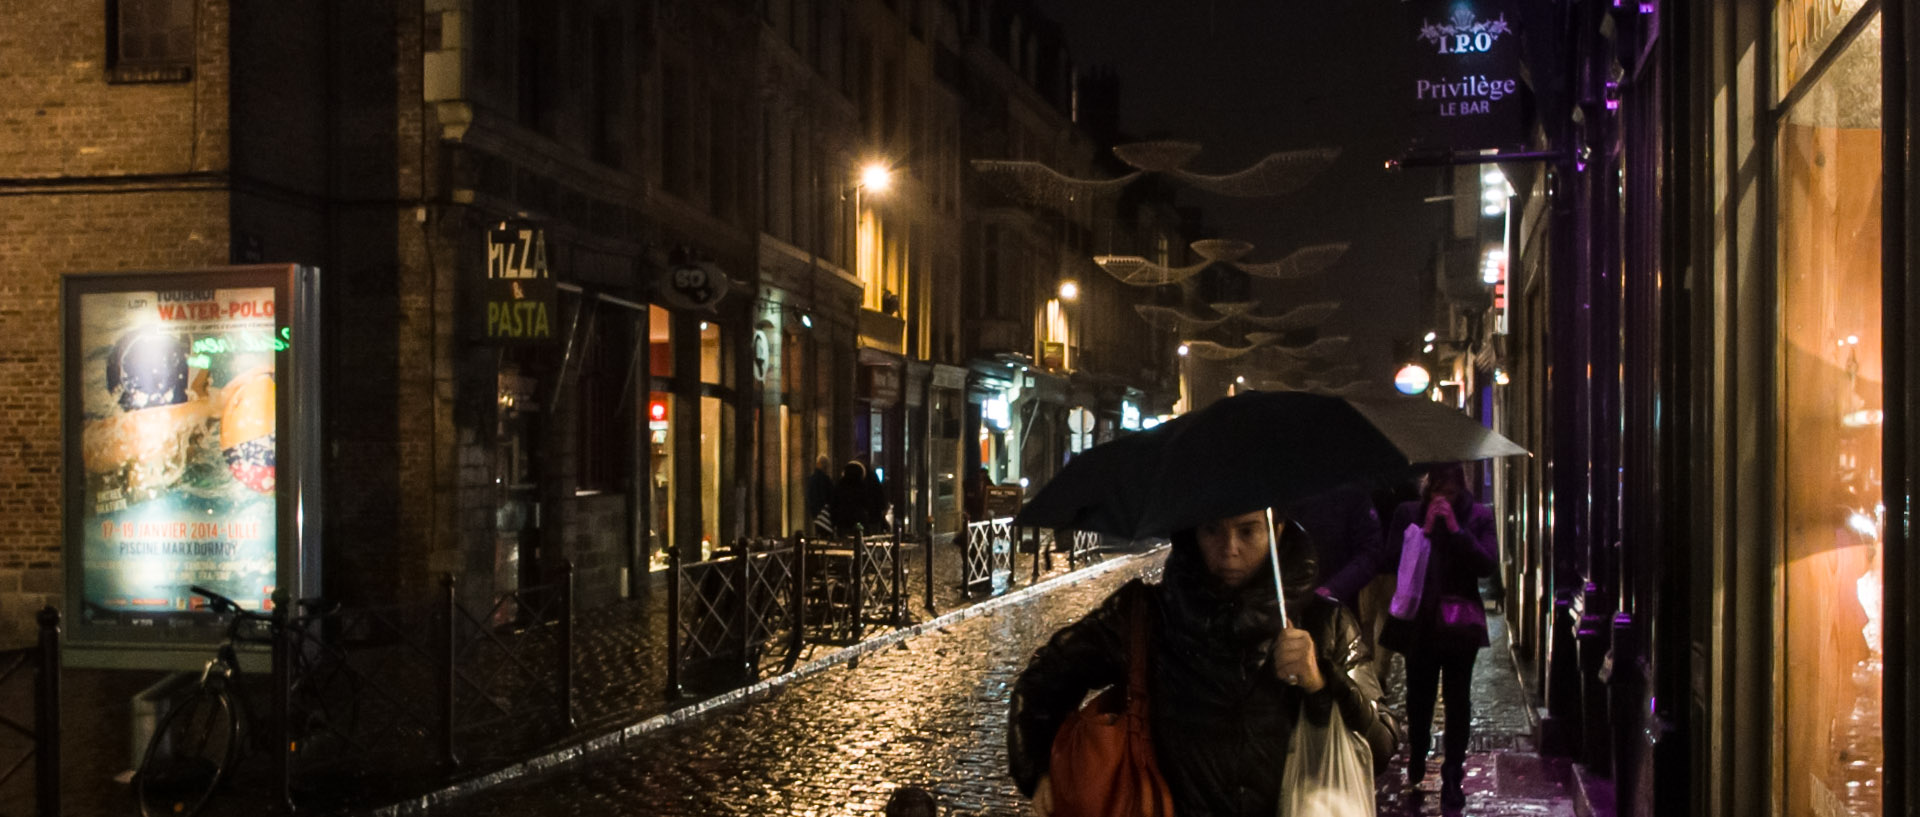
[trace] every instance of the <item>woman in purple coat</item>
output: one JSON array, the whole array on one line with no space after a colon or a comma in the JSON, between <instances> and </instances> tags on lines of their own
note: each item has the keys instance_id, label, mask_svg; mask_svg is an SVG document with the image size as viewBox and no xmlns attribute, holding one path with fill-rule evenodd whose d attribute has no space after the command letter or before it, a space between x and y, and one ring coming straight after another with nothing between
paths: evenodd
<instances>
[{"instance_id":1,"label":"woman in purple coat","mask_svg":"<svg viewBox=\"0 0 1920 817\"><path fill-rule=\"evenodd\" d=\"M1442 766L1442 805L1454 809L1465 804L1462 782L1471 721L1471 676L1479 649L1490 645L1477 580L1494 572L1498 557L1496 525L1491 508L1476 501L1468 488L1463 465L1453 463L1433 466L1427 473L1421 498L1398 506L1385 532L1390 547L1401 547L1407 527L1419 525L1430 544L1420 601L1410 618L1389 618L1380 636L1381 644L1406 656L1409 751L1408 787L1417 786L1426 773L1436 692L1444 681L1445 719L1445 756ZM1443 608L1455 613L1453 621L1443 621Z\"/></svg>"}]
</instances>

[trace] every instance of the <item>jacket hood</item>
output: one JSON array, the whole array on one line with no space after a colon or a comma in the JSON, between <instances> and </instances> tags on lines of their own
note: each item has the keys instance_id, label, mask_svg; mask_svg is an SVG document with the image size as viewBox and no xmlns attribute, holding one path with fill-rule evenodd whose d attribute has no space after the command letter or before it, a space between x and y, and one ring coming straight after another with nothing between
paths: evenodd
<instances>
[{"instance_id":1,"label":"jacket hood","mask_svg":"<svg viewBox=\"0 0 1920 817\"><path fill-rule=\"evenodd\" d=\"M1169 615L1203 624L1202 629L1224 628L1236 644L1271 638L1280 628L1279 606L1273 590L1271 556L1262 560L1254 578L1239 588L1227 588L1207 570L1194 530L1176 532L1165 567L1164 582ZM1289 523L1283 530L1279 544L1283 586L1290 611L1298 609L1310 598L1317 583L1317 562L1309 537L1296 525Z\"/></svg>"}]
</instances>

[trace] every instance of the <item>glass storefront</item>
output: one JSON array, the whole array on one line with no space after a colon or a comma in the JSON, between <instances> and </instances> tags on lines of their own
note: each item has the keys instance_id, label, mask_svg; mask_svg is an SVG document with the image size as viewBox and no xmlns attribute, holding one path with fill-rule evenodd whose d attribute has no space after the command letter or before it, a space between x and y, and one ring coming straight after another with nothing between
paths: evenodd
<instances>
[{"instance_id":1,"label":"glass storefront","mask_svg":"<svg viewBox=\"0 0 1920 817\"><path fill-rule=\"evenodd\" d=\"M1780 480L1785 507L1779 619L1777 716L1780 732L1783 813L1789 816L1880 815L1882 775L1881 712L1882 535L1886 519L1881 472L1882 434L1880 32L1876 20L1803 89L1790 86L1848 18L1856 3L1781 3L1791 12L1776 17L1781 97L1790 104L1777 135L1778 215L1783 431Z\"/></svg>"},{"instance_id":2,"label":"glass storefront","mask_svg":"<svg viewBox=\"0 0 1920 817\"><path fill-rule=\"evenodd\" d=\"M724 352L721 325L703 320L699 325L700 351L699 362L701 391L699 420L700 560L708 559L715 548L724 544L726 536L722 528L722 486L727 484L730 467L725 460L729 447L727 441L733 420L733 407L713 392L713 387L724 386Z\"/></svg>"},{"instance_id":3,"label":"glass storefront","mask_svg":"<svg viewBox=\"0 0 1920 817\"><path fill-rule=\"evenodd\" d=\"M672 419L674 415L671 388L673 361L669 313L661 307L651 306L648 315L650 395L648 410L649 459L648 536L649 570L664 570L668 564L668 546L673 540L673 510L674 452Z\"/></svg>"}]
</instances>

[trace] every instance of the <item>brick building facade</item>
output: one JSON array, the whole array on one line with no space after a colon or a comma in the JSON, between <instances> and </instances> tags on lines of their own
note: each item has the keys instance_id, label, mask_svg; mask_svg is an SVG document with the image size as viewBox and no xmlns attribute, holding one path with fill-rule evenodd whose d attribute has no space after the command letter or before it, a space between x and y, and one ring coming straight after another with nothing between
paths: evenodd
<instances>
[{"instance_id":1,"label":"brick building facade","mask_svg":"<svg viewBox=\"0 0 1920 817\"><path fill-rule=\"evenodd\" d=\"M643 591L671 548L694 559L739 536L789 534L808 517L800 486L816 455L886 464L898 522L915 537L954 529L979 407L963 367L979 351L962 294L965 276L993 275L1046 291L1056 283L973 242L980 216L968 203L965 160L1014 143L966 137L984 106L1017 97L1022 121L1085 165L1097 145L1076 129L1071 59L1022 1L614 2L233 3L229 0L109 0L105 5L25 0L0 11L0 330L10 341L0 372L15 387L0 408L0 646L28 639L32 612L62 591L59 288L63 274L293 261L322 269L324 472L323 583L327 595L362 602L415 597L452 572L472 599L547 580L564 558L587 606ZM483 325L488 242L501 228L539 232L557 292L546 343L488 343ZM1091 214L1074 231L1035 231L1029 248L1056 258L1084 252ZM854 172L871 158L892 164L897 182L885 197L861 190ZM693 303L672 282L697 270L720 297ZM1044 47L1049 70L993 68ZM1045 327L1037 310L1022 337ZM1101 302L1130 319L1125 301Z\"/></svg>"}]
</instances>

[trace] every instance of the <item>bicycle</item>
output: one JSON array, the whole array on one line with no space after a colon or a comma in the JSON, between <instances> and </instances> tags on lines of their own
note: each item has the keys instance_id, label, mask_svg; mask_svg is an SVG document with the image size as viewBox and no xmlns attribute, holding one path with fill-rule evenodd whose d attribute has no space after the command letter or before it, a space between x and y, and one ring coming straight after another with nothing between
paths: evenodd
<instances>
[{"instance_id":1,"label":"bicycle","mask_svg":"<svg viewBox=\"0 0 1920 817\"><path fill-rule=\"evenodd\" d=\"M193 817L206 805L237 763L252 752L259 737L249 730L254 721L247 699L237 687L242 672L237 649L238 644L272 644L284 635L283 626L269 613L249 611L223 595L195 585L190 591L207 599L209 610L229 618L215 657L206 664L190 696L166 712L157 723L132 781L143 817ZM319 600L301 600L301 607L324 608Z\"/></svg>"}]
</instances>

